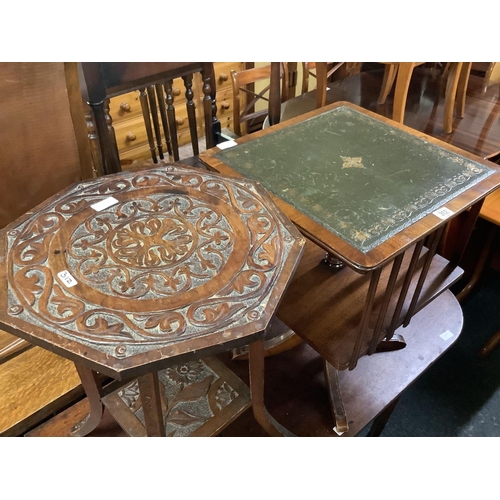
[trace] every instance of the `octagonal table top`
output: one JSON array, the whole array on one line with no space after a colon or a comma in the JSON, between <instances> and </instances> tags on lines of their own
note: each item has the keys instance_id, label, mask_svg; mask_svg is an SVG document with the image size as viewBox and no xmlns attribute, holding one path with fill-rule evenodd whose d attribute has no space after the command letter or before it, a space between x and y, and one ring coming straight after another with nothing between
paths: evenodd
<instances>
[{"instance_id":1,"label":"octagonal table top","mask_svg":"<svg viewBox=\"0 0 500 500\"><path fill-rule=\"evenodd\" d=\"M115 174L76 184L48 200L0 231L0 325L11 333L118 379L163 367L174 357L176 362L245 344L260 337L266 328L295 269L303 249L304 240L292 223L281 213L264 189L256 182L228 177L182 166L173 165L146 171Z\"/></svg>"}]
</instances>

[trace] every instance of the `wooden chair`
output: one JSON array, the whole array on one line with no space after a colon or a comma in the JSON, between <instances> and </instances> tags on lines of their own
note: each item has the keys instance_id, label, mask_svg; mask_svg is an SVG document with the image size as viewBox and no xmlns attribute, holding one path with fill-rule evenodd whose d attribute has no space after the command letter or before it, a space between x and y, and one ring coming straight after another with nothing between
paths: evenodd
<instances>
[{"instance_id":1,"label":"wooden chair","mask_svg":"<svg viewBox=\"0 0 500 500\"><path fill-rule=\"evenodd\" d=\"M342 73L341 77L346 75L346 62L330 62L326 63L310 62L302 62L302 80L301 93L304 94L309 91L310 80L311 75L316 81L317 99L316 104L317 108L324 106L326 103L326 96L327 84L336 72Z\"/></svg>"},{"instance_id":2,"label":"wooden chair","mask_svg":"<svg viewBox=\"0 0 500 500\"><path fill-rule=\"evenodd\" d=\"M0 170L2 181L0 185L0 228L4 226L64 188L81 179L92 177L92 160L88 143L83 103L79 87L76 63L6 63L0 63L0 92L3 97L2 108L0 115ZM67 360L18 338L0 329L0 436L20 435L30 427L83 394L79 377L72 363Z\"/></svg>"},{"instance_id":3,"label":"wooden chair","mask_svg":"<svg viewBox=\"0 0 500 500\"><path fill-rule=\"evenodd\" d=\"M384 62L385 67L384 76L378 101L379 106L384 104L395 82L393 113L393 119L400 123L404 123L404 115L411 78L414 68L423 64L422 62ZM446 133L451 133L453 128L453 116L456 105L456 113L459 118L463 118L465 110L465 103L467 83L471 69L472 63L460 63L454 62L448 64L443 75L446 79L445 104L443 123L443 128Z\"/></svg>"},{"instance_id":4,"label":"wooden chair","mask_svg":"<svg viewBox=\"0 0 500 500\"><path fill-rule=\"evenodd\" d=\"M233 108L233 124L235 134L239 136L249 133L249 128L254 123L261 123L270 112L269 106L273 107L271 124L279 122L279 110L280 102L287 100L289 84L288 79L288 71L286 63L272 63L266 66L251 68L237 72L233 70L231 73L234 103ZM271 79L273 64L275 73L279 70L279 74L276 81L281 81L281 93L272 88ZM252 88L255 83L264 81L269 79L269 84L264 87L261 91L257 92ZM264 109L255 109L255 104L261 100L268 103ZM279 99L274 99L274 92L280 95Z\"/></svg>"},{"instance_id":5,"label":"wooden chair","mask_svg":"<svg viewBox=\"0 0 500 500\"><path fill-rule=\"evenodd\" d=\"M215 134L221 130L217 121L215 109L215 80L213 76L213 63L190 63L168 62L160 63L147 62L141 63L106 63L88 62L81 64L85 87L83 91L92 112L95 127L96 157L100 158L99 174L107 174L122 171L108 104L108 98L135 90L139 91L144 121L153 162L157 163L159 158L164 159L163 144L175 161L179 161L179 148L177 140L175 110L173 104L172 83L174 78L183 77L186 91L186 103L193 153L196 157L199 153L195 109L192 87L193 73L201 72L204 84L203 90L204 96L203 100L207 148L215 146ZM160 119L164 135L162 138Z\"/></svg>"},{"instance_id":6,"label":"wooden chair","mask_svg":"<svg viewBox=\"0 0 500 500\"><path fill-rule=\"evenodd\" d=\"M317 75L314 71L316 68L316 62L302 62L302 78L301 93L303 94L309 91L310 81L310 76L317 80ZM331 78L331 77L336 70L341 68L341 66L345 64L342 62L338 63L326 63L331 67L327 72L327 79ZM316 84L314 88L317 88L317 84Z\"/></svg>"}]
</instances>

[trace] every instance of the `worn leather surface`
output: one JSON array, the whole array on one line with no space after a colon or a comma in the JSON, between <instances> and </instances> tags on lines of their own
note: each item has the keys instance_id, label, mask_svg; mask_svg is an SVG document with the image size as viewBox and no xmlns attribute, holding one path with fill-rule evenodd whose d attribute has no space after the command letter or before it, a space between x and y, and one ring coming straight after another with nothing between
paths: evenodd
<instances>
[{"instance_id":1,"label":"worn leather surface","mask_svg":"<svg viewBox=\"0 0 500 500\"><path fill-rule=\"evenodd\" d=\"M446 150L433 143L344 106L337 108L235 147L218 152L215 157L246 176L260 181L269 190L361 251L366 252L424 216L434 211L461 192L494 172L486 166Z\"/></svg>"}]
</instances>

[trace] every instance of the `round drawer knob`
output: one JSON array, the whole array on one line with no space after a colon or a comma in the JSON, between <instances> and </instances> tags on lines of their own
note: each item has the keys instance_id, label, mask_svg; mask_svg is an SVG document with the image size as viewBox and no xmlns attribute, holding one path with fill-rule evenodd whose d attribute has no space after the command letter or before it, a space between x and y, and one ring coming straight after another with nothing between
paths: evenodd
<instances>
[{"instance_id":1,"label":"round drawer knob","mask_svg":"<svg viewBox=\"0 0 500 500\"><path fill-rule=\"evenodd\" d=\"M132 142L136 140L136 135L134 133L130 132L128 132L126 136L126 140Z\"/></svg>"},{"instance_id":2,"label":"round drawer knob","mask_svg":"<svg viewBox=\"0 0 500 500\"><path fill-rule=\"evenodd\" d=\"M172 90L172 94L175 96L179 96L181 94L181 90L178 88L173 88Z\"/></svg>"},{"instance_id":3,"label":"round drawer knob","mask_svg":"<svg viewBox=\"0 0 500 500\"><path fill-rule=\"evenodd\" d=\"M126 102L124 102L120 104L120 109L125 112L130 112L131 110L130 104Z\"/></svg>"},{"instance_id":4,"label":"round drawer knob","mask_svg":"<svg viewBox=\"0 0 500 500\"><path fill-rule=\"evenodd\" d=\"M229 102L225 101L222 101L221 106L221 108L225 110L229 109L230 105Z\"/></svg>"},{"instance_id":5,"label":"round drawer knob","mask_svg":"<svg viewBox=\"0 0 500 500\"><path fill-rule=\"evenodd\" d=\"M220 82L224 82L228 80L228 75L224 73L221 73L219 76L219 80Z\"/></svg>"},{"instance_id":6,"label":"round drawer knob","mask_svg":"<svg viewBox=\"0 0 500 500\"><path fill-rule=\"evenodd\" d=\"M184 119L179 117L177 117L176 120L175 119L177 125L182 125L184 123Z\"/></svg>"}]
</instances>

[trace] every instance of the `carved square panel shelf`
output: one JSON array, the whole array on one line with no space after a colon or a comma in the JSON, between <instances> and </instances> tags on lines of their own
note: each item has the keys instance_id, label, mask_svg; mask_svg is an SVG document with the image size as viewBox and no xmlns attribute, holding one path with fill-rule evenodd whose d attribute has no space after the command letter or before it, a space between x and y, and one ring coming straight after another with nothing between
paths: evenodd
<instances>
[{"instance_id":1,"label":"carved square panel shelf","mask_svg":"<svg viewBox=\"0 0 500 500\"><path fill-rule=\"evenodd\" d=\"M249 388L230 370L216 358L212 357L173 366L158 373L163 416L167 436L179 437L216 435L251 405ZM146 430L138 381L135 380L101 399L110 413L128 435L135 437L146 437Z\"/></svg>"}]
</instances>

